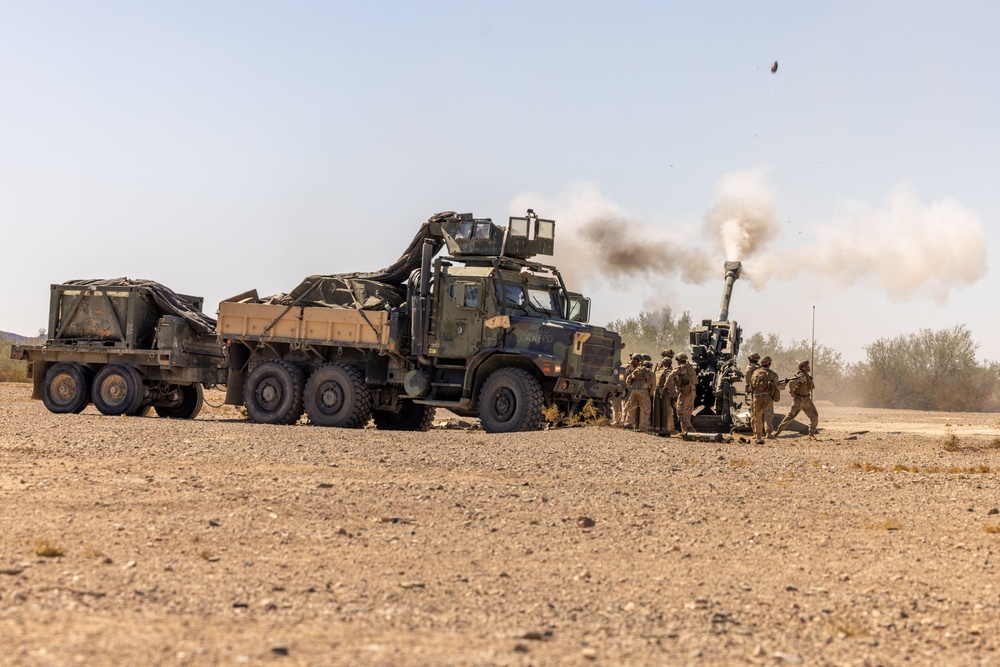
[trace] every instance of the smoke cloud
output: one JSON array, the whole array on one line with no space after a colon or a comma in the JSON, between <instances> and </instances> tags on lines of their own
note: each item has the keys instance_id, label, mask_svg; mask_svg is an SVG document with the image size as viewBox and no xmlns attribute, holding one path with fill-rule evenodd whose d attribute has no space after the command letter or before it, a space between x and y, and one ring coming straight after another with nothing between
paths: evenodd
<instances>
[{"instance_id":1,"label":"smoke cloud","mask_svg":"<svg viewBox=\"0 0 1000 667\"><path fill-rule=\"evenodd\" d=\"M872 281L894 301L926 296L943 302L952 290L978 281L986 274L986 238L978 216L953 199L942 199L924 205L909 184L895 187L879 206L852 200L840 206L845 213L827 223L814 226L812 240L798 244L781 243L781 229L775 211L775 193L768 183L766 168L727 173L717 184L716 197L700 221L682 222L670 230L656 229L635 219L618 205L605 198L595 184L580 182L552 199L528 192L512 200L511 211L519 213L529 207L557 221L556 261L572 288L610 283L620 289L640 281L661 295L666 278L701 285L721 278L724 260L743 261L742 278L759 290L772 280L806 280L815 291L847 287L862 281Z\"/></svg>"}]
</instances>

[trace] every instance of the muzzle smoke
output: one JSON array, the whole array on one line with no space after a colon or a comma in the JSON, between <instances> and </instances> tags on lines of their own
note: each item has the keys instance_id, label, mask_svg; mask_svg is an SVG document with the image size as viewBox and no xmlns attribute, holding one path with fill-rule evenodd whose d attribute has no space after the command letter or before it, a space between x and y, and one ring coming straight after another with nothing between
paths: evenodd
<instances>
[{"instance_id":1,"label":"muzzle smoke","mask_svg":"<svg viewBox=\"0 0 1000 667\"><path fill-rule=\"evenodd\" d=\"M685 283L702 284L720 279L724 260L738 260L744 263L743 278L760 290L771 280L811 279L814 289L843 288L863 280L872 280L892 299L908 299L923 295L944 301L952 289L977 282L986 272L985 236L978 216L953 199L943 199L924 206L908 185L897 186L879 208L859 202L844 203L845 216L815 227L813 241L776 248L781 230L775 211L773 191L766 182L766 170L758 169L727 174L718 183L716 200L697 224L681 224L671 231L657 230L632 218L622 208L605 198L594 184L577 184L553 199L524 193L513 200L511 210L519 213L529 207L557 221L556 261L571 287L580 289L610 282L615 288L633 287L637 280L662 293L664 279L679 279Z\"/></svg>"}]
</instances>

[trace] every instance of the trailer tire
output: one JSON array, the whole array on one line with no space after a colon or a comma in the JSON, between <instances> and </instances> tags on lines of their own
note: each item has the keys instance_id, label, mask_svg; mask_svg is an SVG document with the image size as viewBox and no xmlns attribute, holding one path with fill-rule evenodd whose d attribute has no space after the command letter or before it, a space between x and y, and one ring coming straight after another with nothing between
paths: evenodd
<instances>
[{"instance_id":1,"label":"trailer tire","mask_svg":"<svg viewBox=\"0 0 1000 667\"><path fill-rule=\"evenodd\" d=\"M481 389L479 399L479 414L482 427L488 433L512 432L537 430L541 427L544 398L539 381L528 371L518 368L502 368L489 376Z\"/></svg>"},{"instance_id":2,"label":"trailer tire","mask_svg":"<svg viewBox=\"0 0 1000 667\"><path fill-rule=\"evenodd\" d=\"M194 419L200 412L203 402L203 390L201 384L194 384L190 385L180 385L176 387L181 394L181 401L178 405L158 406L154 407L157 415L162 418L183 419Z\"/></svg>"},{"instance_id":3,"label":"trailer tire","mask_svg":"<svg viewBox=\"0 0 1000 667\"><path fill-rule=\"evenodd\" d=\"M42 391L42 399L45 406L50 412L58 414L77 414L86 408L90 401L92 375L88 368L75 363L60 362L49 368L44 377Z\"/></svg>"},{"instance_id":4,"label":"trailer tire","mask_svg":"<svg viewBox=\"0 0 1000 667\"><path fill-rule=\"evenodd\" d=\"M310 423L321 426L332 426L346 428L363 428L372 416L372 397L360 369L343 363L330 363L319 367L310 376L306 384L305 395L305 407Z\"/></svg>"},{"instance_id":5,"label":"trailer tire","mask_svg":"<svg viewBox=\"0 0 1000 667\"><path fill-rule=\"evenodd\" d=\"M436 411L434 406L417 404L410 400L404 400L398 413L386 411L374 411L373 417L376 428L384 430L427 432L431 427Z\"/></svg>"},{"instance_id":6,"label":"trailer tire","mask_svg":"<svg viewBox=\"0 0 1000 667\"><path fill-rule=\"evenodd\" d=\"M137 369L130 365L114 363L105 366L97 373L92 386L92 399L95 406L103 415L114 416L122 415L135 416L141 411L145 393L141 376Z\"/></svg>"},{"instance_id":7,"label":"trailer tire","mask_svg":"<svg viewBox=\"0 0 1000 667\"><path fill-rule=\"evenodd\" d=\"M297 365L284 360L272 360L263 362L254 367L247 376L244 391L244 400L248 418L252 421L258 423L290 425L296 423L303 413L303 395L304 373Z\"/></svg>"}]
</instances>

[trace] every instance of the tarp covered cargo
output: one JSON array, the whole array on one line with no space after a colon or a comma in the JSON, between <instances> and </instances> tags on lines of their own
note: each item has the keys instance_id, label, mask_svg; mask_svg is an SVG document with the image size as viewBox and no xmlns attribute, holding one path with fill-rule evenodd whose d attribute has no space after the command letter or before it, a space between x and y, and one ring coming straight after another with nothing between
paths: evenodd
<instances>
[{"instance_id":1,"label":"tarp covered cargo","mask_svg":"<svg viewBox=\"0 0 1000 667\"><path fill-rule=\"evenodd\" d=\"M174 291L160 283L151 280L141 279L117 278L113 279L84 279L65 281L64 285L84 286L143 287L149 290L157 307L165 314L178 316L182 318L199 334L214 334L216 327L216 320L208 316L189 302L182 298Z\"/></svg>"},{"instance_id":2,"label":"tarp covered cargo","mask_svg":"<svg viewBox=\"0 0 1000 667\"><path fill-rule=\"evenodd\" d=\"M420 267L422 250L425 239L432 239L435 255L445 243L440 236L432 235L431 224L455 217L455 212L443 212L435 215L423 224L404 252L392 265L375 272L360 272L309 276L288 294L279 294L263 299L264 303L275 305L326 306L370 310L383 310L400 306L405 301L406 283L413 271Z\"/></svg>"}]
</instances>

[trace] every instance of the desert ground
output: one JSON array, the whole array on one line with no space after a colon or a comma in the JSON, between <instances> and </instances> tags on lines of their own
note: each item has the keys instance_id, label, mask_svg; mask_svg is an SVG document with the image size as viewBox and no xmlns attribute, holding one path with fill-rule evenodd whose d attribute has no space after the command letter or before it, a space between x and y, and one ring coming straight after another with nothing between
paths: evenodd
<instances>
[{"instance_id":1,"label":"desert ground","mask_svg":"<svg viewBox=\"0 0 1000 667\"><path fill-rule=\"evenodd\" d=\"M790 433L760 446L749 442L690 442L596 426L504 435L466 429L405 433L248 424L233 407L206 407L195 421L103 416L90 407L80 415L52 415L20 384L0 384L0 664L7 665L675 665L1000 665L1000 415L879 410L820 406L822 431L816 439ZM208 392L207 401L221 403L221 393Z\"/></svg>"}]
</instances>

